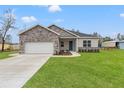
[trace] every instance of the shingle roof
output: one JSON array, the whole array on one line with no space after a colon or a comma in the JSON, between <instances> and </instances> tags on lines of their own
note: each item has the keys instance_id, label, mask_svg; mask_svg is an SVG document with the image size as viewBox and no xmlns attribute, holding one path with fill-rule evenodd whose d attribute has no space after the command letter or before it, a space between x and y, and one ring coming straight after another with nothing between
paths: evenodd
<instances>
[{"instance_id":1,"label":"shingle roof","mask_svg":"<svg viewBox=\"0 0 124 93\"><path fill-rule=\"evenodd\" d=\"M76 31L68 30L69 31L81 37L97 37L91 34L88 34Z\"/></svg>"},{"instance_id":2,"label":"shingle roof","mask_svg":"<svg viewBox=\"0 0 124 93\"><path fill-rule=\"evenodd\" d=\"M53 25L48 26L48 28L53 30L60 34L61 37L78 37L76 34L72 33L69 31L68 31L65 29L53 24Z\"/></svg>"},{"instance_id":3,"label":"shingle roof","mask_svg":"<svg viewBox=\"0 0 124 93\"><path fill-rule=\"evenodd\" d=\"M49 26L48 28L53 29L54 31L57 31L60 34L60 36L66 37L66 36L69 36L72 35L77 37L91 37L92 38L93 37L93 38L99 38L91 34L86 34L87 33L77 32L77 31L72 31L72 30L65 29L58 26L54 24ZM61 31L60 32L57 30L52 28L52 27L55 27L60 29L63 30L65 34L61 33ZM71 34L69 35L69 34ZM66 33L65 32L66 32Z\"/></svg>"},{"instance_id":4,"label":"shingle roof","mask_svg":"<svg viewBox=\"0 0 124 93\"><path fill-rule=\"evenodd\" d=\"M55 24L48 26L50 27L45 27L38 24L37 25L31 26L31 27L24 30L19 33L19 35L20 35L29 30L37 26L40 26L52 32L53 32L62 37L82 37L80 38L85 37L83 38L88 37L90 37L93 38L91 37L95 38L99 38L91 34L87 34L80 32L70 30L61 28L61 27L54 25ZM52 27L53 27L53 28L52 29Z\"/></svg>"}]
</instances>

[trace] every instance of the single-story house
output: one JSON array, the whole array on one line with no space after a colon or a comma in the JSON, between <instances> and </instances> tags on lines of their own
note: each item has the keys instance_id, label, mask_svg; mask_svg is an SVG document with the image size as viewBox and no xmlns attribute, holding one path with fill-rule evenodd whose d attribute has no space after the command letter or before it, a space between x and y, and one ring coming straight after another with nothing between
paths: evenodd
<instances>
[{"instance_id":1,"label":"single-story house","mask_svg":"<svg viewBox=\"0 0 124 93\"><path fill-rule=\"evenodd\" d=\"M20 53L48 53L55 54L61 51L62 50L74 51L78 52L79 50L79 48L83 48L83 47L87 48L91 47L89 48L97 48L98 46L98 44L99 38L93 35L89 34L85 34L80 32L68 30L60 27L56 25L51 25L47 27L45 27L40 25L36 25L26 30L22 31L19 33L20 45Z\"/></svg>"},{"instance_id":2,"label":"single-story house","mask_svg":"<svg viewBox=\"0 0 124 93\"><path fill-rule=\"evenodd\" d=\"M108 47L115 48L124 49L124 40L117 40L113 41L107 41L102 43L102 47Z\"/></svg>"}]
</instances>

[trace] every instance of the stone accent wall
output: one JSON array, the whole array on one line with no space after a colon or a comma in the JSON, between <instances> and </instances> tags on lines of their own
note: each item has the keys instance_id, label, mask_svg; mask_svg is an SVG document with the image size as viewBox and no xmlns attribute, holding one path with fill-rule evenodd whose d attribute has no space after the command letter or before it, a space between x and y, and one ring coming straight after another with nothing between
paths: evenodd
<instances>
[{"instance_id":1,"label":"stone accent wall","mask_svg":"<svg viewBox=\"0 0 124 93\"><path fill-rule=\"evenodd\" d=\"M54 33L50 31L49 31L46 29L40 26L37 26L33 28L19 35L21 36L19 36L20 42L20 53L24 53L25 45L26 42L54 42L54 53L59 52L59 39L58 35L57 35Z\"/></svg>"},{"instance_id":2,"label":"stone accent wall","mask_svg":"<svg viewBox=\"0 0 124 93\"><path fill-rule=\"evenodd\" d=\"M75 36L71 34L60 28L54 25L50 26L49 28L55 31L60 34L61 37L75 37Z\"/></svg>"}]
</instances>

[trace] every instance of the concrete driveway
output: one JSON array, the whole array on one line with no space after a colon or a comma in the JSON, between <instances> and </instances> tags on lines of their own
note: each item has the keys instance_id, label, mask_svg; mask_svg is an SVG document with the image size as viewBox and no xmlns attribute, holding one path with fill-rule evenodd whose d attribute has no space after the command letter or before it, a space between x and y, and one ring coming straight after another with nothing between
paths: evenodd
<instances>
[{"instance_id":1,"label":"concrete driveway","mask_svg":"<svg viewBox=\"0 0 124 93\"><path fill-rule=\"evenodd\" d=\"M3 88L19 88L23 86L26 82L28 80L33 76L44 63L46 63L50 56L51 55L42 54L39 54L35 55L19 55L15 57L10 58L2 60L0 60L0 87Z\"/></svg>"}]
</instances>

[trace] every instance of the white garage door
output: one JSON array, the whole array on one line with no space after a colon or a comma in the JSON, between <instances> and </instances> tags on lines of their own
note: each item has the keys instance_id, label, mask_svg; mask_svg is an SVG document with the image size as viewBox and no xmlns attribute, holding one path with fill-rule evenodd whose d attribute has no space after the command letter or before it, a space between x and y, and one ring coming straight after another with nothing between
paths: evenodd
<instances>
[{"instance_id":1,"label":"white garage door","mask_svg":"<svg viewBox=\"0 0 124 93\"><path fill-rule=\"evenodd\" d=\"M53 54L54 49L53 46L53 42L39 42L37 43L33 42L29 42L31 43L26 43L25 46L25 53L44 53Z\"/></svg>"}]
</instances>

